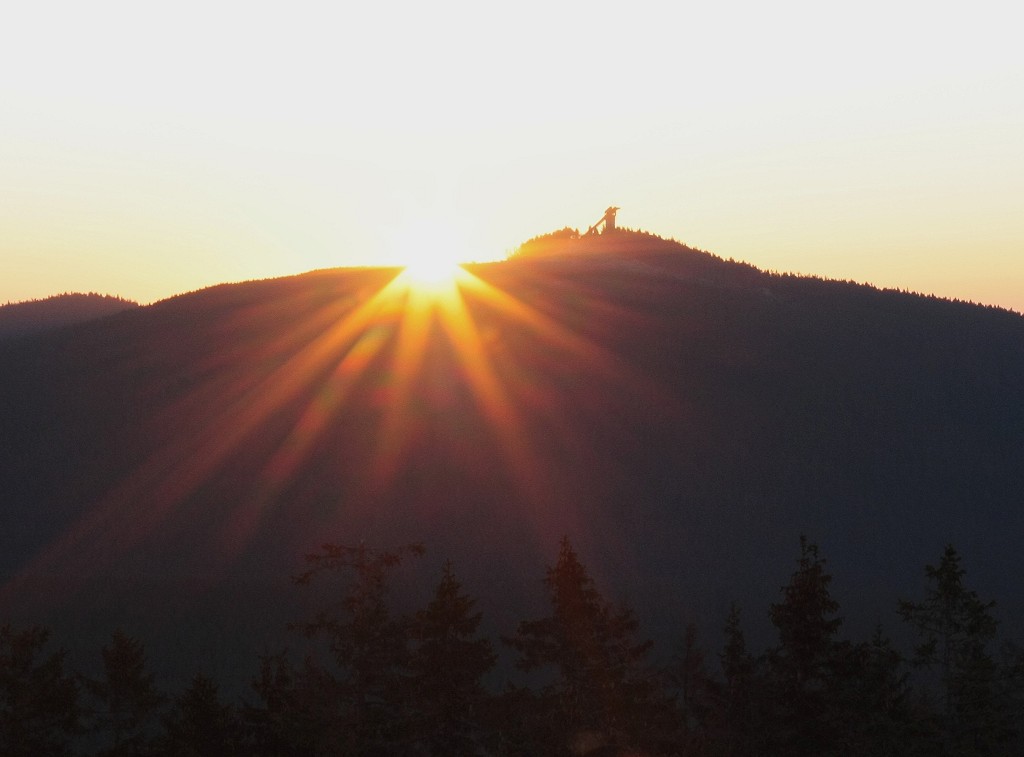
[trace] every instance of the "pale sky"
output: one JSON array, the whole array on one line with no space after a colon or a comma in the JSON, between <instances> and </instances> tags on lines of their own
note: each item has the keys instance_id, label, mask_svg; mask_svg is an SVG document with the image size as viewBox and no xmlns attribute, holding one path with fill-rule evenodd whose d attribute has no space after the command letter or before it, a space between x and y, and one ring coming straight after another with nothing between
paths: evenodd
<instances>
[{"instance_id":1,"label":"pale sky","mask_svg":"<svg viewBox=\"0 0 1024 757\"><path fill-rule=\"evenodd\" d=\"M1024 310L1024 59L1017 2L645 2L366 2L354 3L18 2L0 13L0 304L69 291L98 291L147 302L217 283L300 273L316 268L408 261L424 231L465 248L467 259L498 258L529 237L566 226L586 229L610 205L620 205L619 222L767 269L860 281Z\"/></svg>"}]
</instances>

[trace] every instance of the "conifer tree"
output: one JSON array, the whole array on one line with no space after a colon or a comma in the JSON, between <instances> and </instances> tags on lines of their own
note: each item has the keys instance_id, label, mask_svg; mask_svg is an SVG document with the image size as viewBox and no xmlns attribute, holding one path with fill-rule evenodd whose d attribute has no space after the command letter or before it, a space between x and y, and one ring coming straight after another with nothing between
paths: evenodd
<instances>
[{"instance_id":1,"label":"conifer tree","mask_svg":"<svg viewBox=\"0 0 1024 757\"><path fill-rule=\"evenodd\" d=\"M411 675L410 686L414 699L414 714L417 724L417 740L427 755L469 755L480 753L483 721L487 699L481 678L493 667L496 658L489 640L476 636L482 615L473 611L476 601L465 595L450 563L446 561L442 578L430 603L416 614L411 628L415 646L410 663Z\"/></svg>"},{"instance_id":2,"label":"conifer tree","mask_svg":"<svg viewBox=\"0 0 1024 757\"><path fill-rule=\"evenodd\" d=\"M50 633L39 626L17 631L5 624L0 629L0 755L7 757L59 757L70 753L70 739L79 729L78 690L74 677L64 670L65 652L61 650L41 658Z\"/></svg>"},{"instance_id":3,"label":"conifer tree","mask_svg":"<svg viewBox=\"0 0 1024 757\"><path fill-rule=\"evenodd\" d=\"M613 608L601 595L567 539L563 537L557 562L548 572L545 581L553 614L537 620L521 622L514 638L505 640L519 652L518 667L523 671L554 670L555 678L541 693L541 707L545 716L540 725L547 735L551 753L560 754L574 743L594 746L598 744L623 748L636 747L642 740L654 711L654 686L644 663L651 644L637 639L638 624L631 610L625 607Z\"/></svg>"},{"instance_id":4,"label":"conifer tree","mask_svg":"<svg viewBox=\"0 0 1024 757\"><path fill-rule=\"evenodd\" d=\"M724 678L720 696L717 742L723 755L751 755L759 753L756 745L763 734L758 722L759 710L759 693L763 693L763 685L757 679L757 662L748 650L741 622L741 611L735 603L730 606L724 629L725 641L723 650L719 657Z\"/></svg>"},{"instance_id":5,"label":"conifer tree","mask_svg":"<svg viewBox=\"0 0 1024 757\"><path fill-rule=\"evenodd\" d=\"M738 689L746 685L753 673L754 660L747 650L745 636L742 628L740 608L734 602L730 607L724 628L725 642L723 650L720 656L720 660L727 690Z\"/></svg>"},{"instance_id":6,"label":"conifer tree","mask_svg":"<svg viewBox=\"0 0 1024 757\"><path fill-rule=\"evenodd\" d=\"M712 729L711 720L722 695L720 683L714 679L707 667L705 651L698 644L696 626L691 623L686 626L680 650L668 670L668 679L675 693L675 717L678 734L675 740L682 745L683 754L699 753L710 737Z\"/></svg>"},{"instance_id":7,"label":"conifer tree","mask_svg":"<svg viewBox=\"0 0 1024 757\"><path fill-rule=\"evenodd\" d=\"M310 567L295 580L300 584L309 584L315 576L325 574L352 574L338 600L321 609L312 620L298 626L310 637L325 637L336 665L336 671L319 670L309 663L304 677L307 686L314 681L322 697L320 713L328 721L322 724L332 749L351 755L396 753L408 742L407 676L409 664L408 618L393 616L388 606L389 576L406 555L422 555L424 550L420 544L410 544L393 551L372 549L361 544L355 547L325 544L320 552L306 557Z\"/></svg>"},{"instance_id":8,"label":"conifer tree","mask_svg":"<svg viewBox=\"0 0 1024 757\"><path fill-rule=\"evenodd\" d=\"M101 650L103 661L103 677L96 679L84 678L84 687L96 703L92 711L92 730L105 736L109 747L100 754L107 756L140 755L151 753L154 735L149 729L156 719L160 707L166 699L155 688L155 675L147 671L143 644L117 629L112 636L111 645Z\"/></svg>"},{"instance_id":9,"label":"conifer tree","mask_svg":"<svg viewBox=\"0 0 1024 757\"><path fill-rule=\"evenodd\" d=\"M241 728L234 709L220 700L219 689L215 681L202 674L196 674L188 687L172 704L170 710L164 718L164 742L161 754L185 757L229 757L241 753Z\"/></svg>"},{"instance_id":10,"label":"conifer tree","mask_svg":"<svg viewBox=\"0 0 1024 757\"><path fill-rule=\"evenodd\" d=\"M247 725L254 757L301 757L316 753L316 744L323 740L322 728L327 719L319 716L323 709L322 698L326 689L316 685L315 677L294 669L285 652L261 656L259 672L251 685L262 704L245 706L244 719Z\"/></svg>"},{"instance_id":11,"label":"conifer tree","mask_svg":"<svg viewBox=\"0 0 1024 757\"><path fill-rule=\"evenodd\" d=\"M825 560L819 556L818 547L801 535L797 569L783 590L783 601L772 605L770 615L779 635L779 645L770 658L775 710L774 717L778 747L788 754L819 754L830 748L837 738L834 690L838 644L836 636L842 620L837 614L839 606L828 591L832 578L825 570Z\"/></svg>"},{"instance_id":12,"label":"conifer tree","mask_svg":"<svg viewBox=\"0 0 1024 757\"><path fill-rule=\"evenodd\" d=\"M835 709L838 718L837 728L841 736L836 747L840 753L873 754L900 754L906 752L924 729L917 725L911 702L909 683L902 656L878 627L868 642L838 645L834 669Z\"/></svg>"},{"instance_id":13,"label":"conifer tree","mask_svg":"<svg viewBox=\"0 0 1024 757\"><path fill-rule=\"evenodd\" d=\"M921 602L900 601L899 611L904 620L914 628L921 640L915 651L914 662L917 666L939 671L944 747L957 753L983 753L1010 739L1014 730L1008 720L1004 698L998 695L999 672L988 648L997 633L997 622L991 613L996 603L981 601L976 592L966 587L959 554L952 545L947 545L938 566L926 566L925 571L930 587Z\"/></svg>"},{"instance_id":14,"label":"conifer tree","mask_svg":"<svg viewBox=\"0 0 1024 757\"><path fill-rule=\"evenodd\" d=\"M837 632L843 620L835 614L840 606L831 596L829 588L832 578L825 570L825 560L819 557L817 546L801 535L798 567L787 586L783 587L784 600L771 606L771 619L779 634L779 645L776 663L788 688L795 690L810 690L818 686L827 672Z\"/></svg>"}]
</instances>

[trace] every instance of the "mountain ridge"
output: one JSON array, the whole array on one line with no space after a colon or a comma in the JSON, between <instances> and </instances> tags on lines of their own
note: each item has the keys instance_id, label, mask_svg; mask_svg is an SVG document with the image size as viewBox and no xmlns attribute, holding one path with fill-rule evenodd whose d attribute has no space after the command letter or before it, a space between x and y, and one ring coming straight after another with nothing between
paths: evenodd
<instances>
[{"instance_id":1,"label":"mountain ridge","mask_svg":"<svg viewBox=\"0 0 1024 757\"><path fill-rule=\"evenodd\" d=\"M139 306L137 302L119 297L92 292L88 293L65 293L44 298L0 305L0 339L22 336L97 319Z\"/></svg>"},{"instance_id":2,"label":"mountain ridge","mask_svg":"<svg viewBox=\"0 0 1024 757\"><path fill-rule=\"evenodd\" d=\"M430 324L416 372L406 375L394 355L413 338L401 302L373 304L399 269L330 269L284 278L214 287L54 332L0 344L0 361L11 368L0 379L0 530L4 535L0 605L7 614L92 617L97 630L115 618L190 617L197 628L250 628L258 615L290 620L298 600L288 582L305 553L324 541L362 541L382 547L422 539L437 559L449 557L478 593L507 597L507 607L484 607L499 627L533 594L535 566L544 564L561 534L569 534L611 595L627 598L663 628L685 615L714 633L732 599L749 606L784 583L793 543L804 531L828 553L844 603L891 615L893 596L914 594L913 582L946 541L955 541L983 591L998 597L1012 624L1024 615L1014 577L1023 566L1012 543L1024 522L1019 496L1024 485L1024 317L1006 311L841 282L766 273L664 240L664 245L605 254L526 257L465 267L486 286L464 287L464 308L477 328L453 340L440 319ZM465 360L467 344L476 344L489 369Z\"/></svg>"}]
</instances>

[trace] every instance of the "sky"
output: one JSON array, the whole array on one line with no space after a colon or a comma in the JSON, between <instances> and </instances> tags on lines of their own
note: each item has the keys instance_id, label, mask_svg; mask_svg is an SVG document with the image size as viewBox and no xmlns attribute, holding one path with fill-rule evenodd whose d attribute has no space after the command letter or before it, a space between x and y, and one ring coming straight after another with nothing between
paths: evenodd
<instances>
[{"instance_id":1,"label":"sky","mask_svg":"<svg viewBox=\"0 0 1024 757\"><path fill-rule=\"evenodd\" d=\"M387 2L38 2L5 8L0 26L0 304L71 291L94 291L146 302L224 282L289 275L321 267L407 263L431 238L465 251L467 261L499 258L530 237L567 226L584 229L616 204L619 225L645 230L768 270L812 274L1024 310L1024 56L1014 2L647 2Z\"/></svg>"}]
</instances>

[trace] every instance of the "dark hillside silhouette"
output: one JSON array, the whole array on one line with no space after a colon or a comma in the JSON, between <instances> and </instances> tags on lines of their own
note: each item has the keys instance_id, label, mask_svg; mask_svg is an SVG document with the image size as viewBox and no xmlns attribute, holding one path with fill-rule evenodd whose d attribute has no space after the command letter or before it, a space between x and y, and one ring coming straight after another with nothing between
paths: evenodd
<instances>
[{"instance_id":1,"label":"dark hillside silhouette","mask_svg":"<svg viewBox=\"0 0 1024 757\"><path fill-rule=\"evenodd\" d=\"M298 557L326 541L379 544L425 541L432 549L419 571L428 589L450 558L467 593L479 598L487 634L545 612L533 602L532 575L565 533L609 600L626 599L656 643L690 619L705 633L717 634L732 602L758 608L788 577L778 561L798 532L814 533L841 579L829 588L846 613L871 627L843 629L864 638L877 622L895 623L895 599L918 594L914 577L944 543L957 543L983 596L998 596L1005 629L1021 627L1023 555L1016 544L1024 528L1024 317L1006 311L835 281L771 274L644 233L618 229L498 263L466 267L481 282L462 291L474 329L457 332L439 316L419 332L404 318L400 300L379 295L399 274L396 269L342 269L207 289L107 318L0 343L0 620L52 623L56 634L100 649L115 627L145 638L148 658L157 671L202 669L212 675L282 643L261 634L303 616L303 599L286 578L302 569ZM744 615L752 648L772 638L769 618Z\"/></svg>"},{"instance_id":2,"label":"dark hillside silhouette","mask_svg":"<svg viewBox=\"0 0 1024 757\"><path fill-rule=\"evenodd\" d=\"M104 317L129 309L138 307L138 303L117 297L92 293L67 293L43 299L8 304L0 306L0 339L29 334Z\"/></svg>"}]
</instances>

